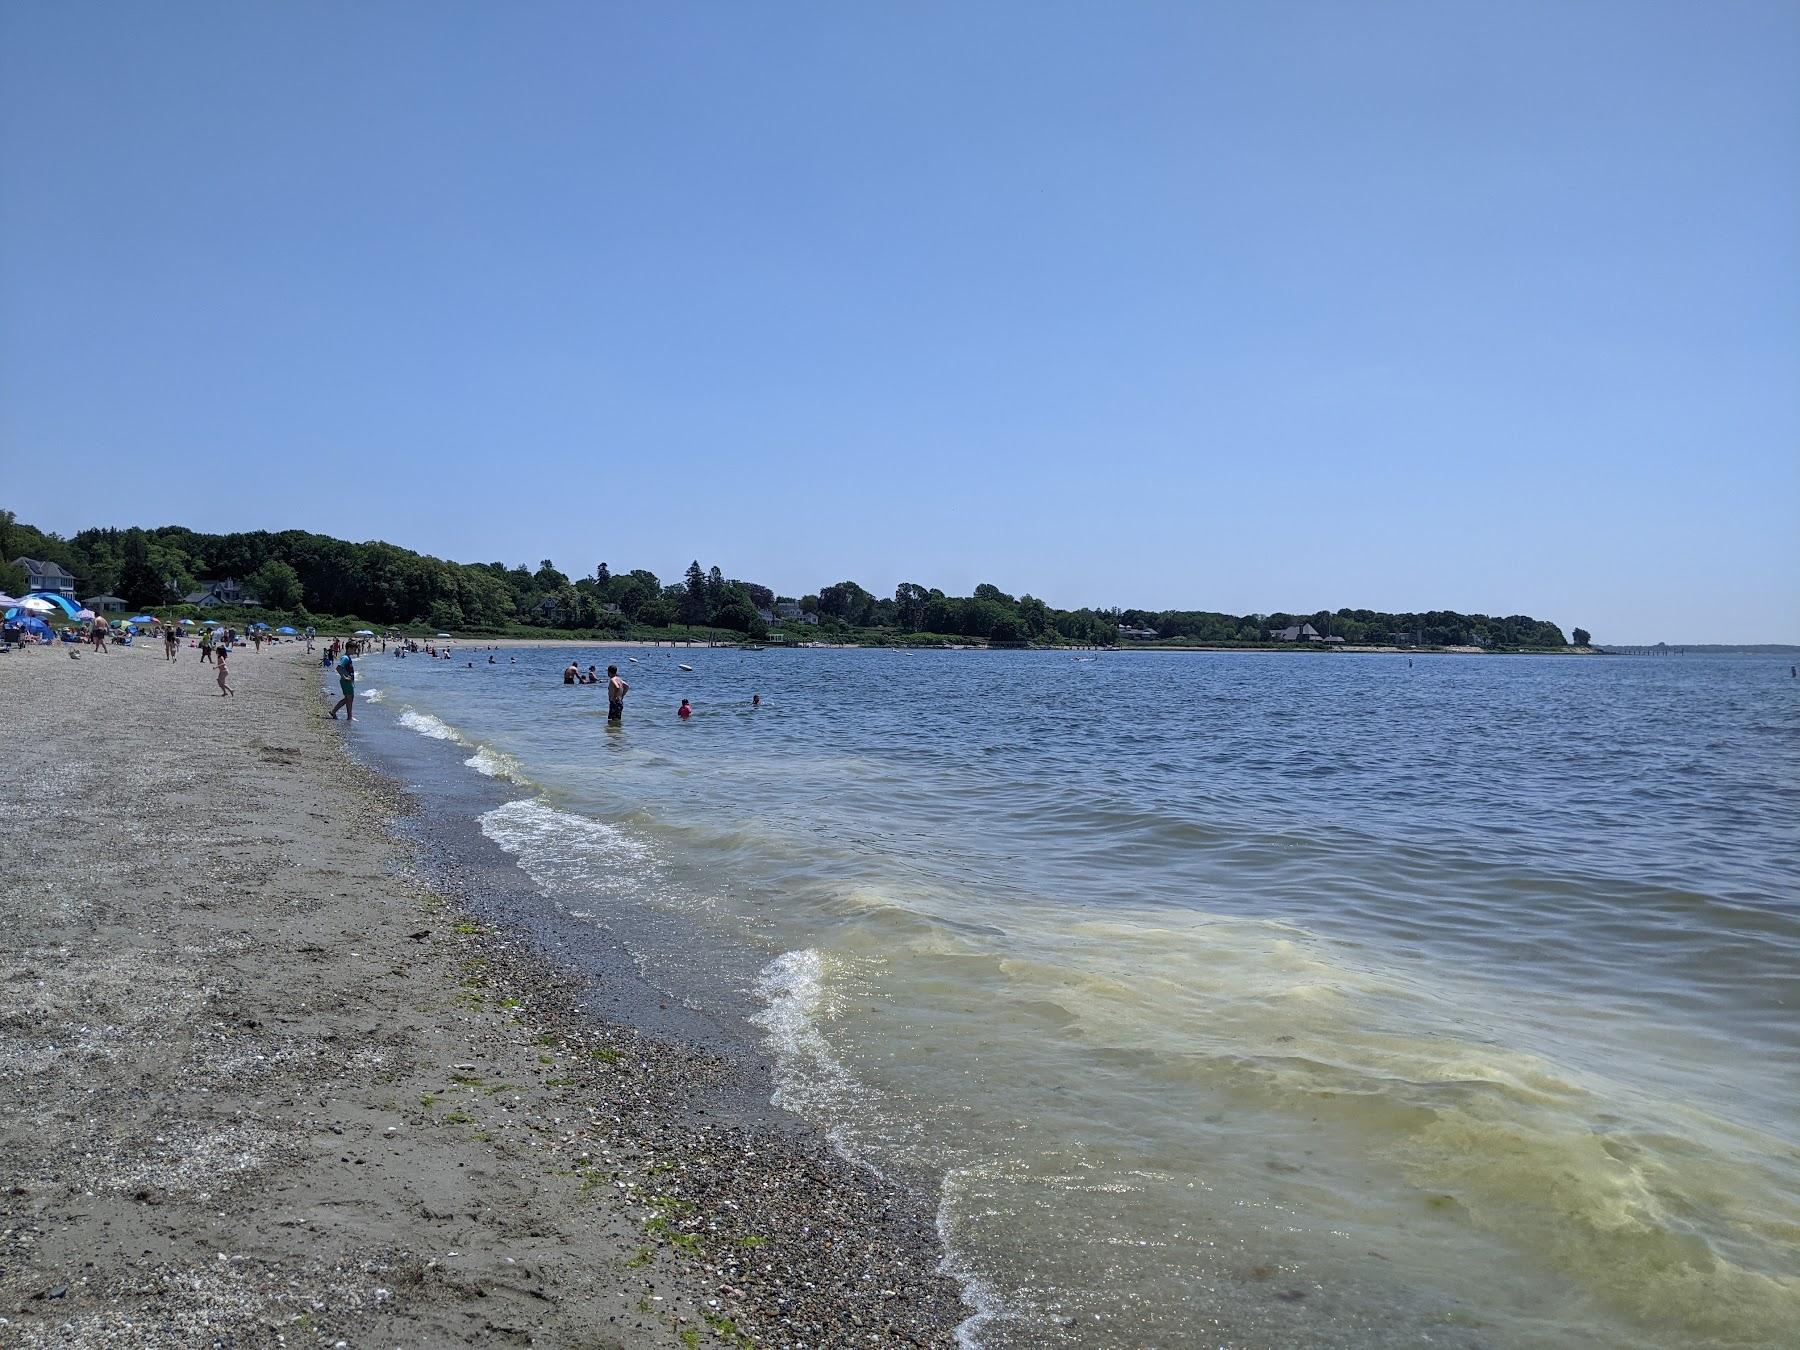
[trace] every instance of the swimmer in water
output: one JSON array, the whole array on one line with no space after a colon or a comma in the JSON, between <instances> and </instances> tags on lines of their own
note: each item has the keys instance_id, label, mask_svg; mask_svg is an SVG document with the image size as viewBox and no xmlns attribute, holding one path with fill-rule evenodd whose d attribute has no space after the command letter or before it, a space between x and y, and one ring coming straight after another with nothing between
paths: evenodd
<instances>
[{"instance_id":1,"label":"swimmer in water","mask_svg":"<svg viewBox=\"0 0 1800 1350\"><path fill-rule=\"evenodd\" d=\"M689 700L684 698L681 702L677 716L683 720L690 718L692 711L690 705Z\"/></svg>"},{"instance_id":2,"label":"swimmer in water","mask_svg":"<svg viewBox=\"0 0 1800 1350\"><path fill-rule=\"evenodd\" d=\"M753 693L752 704L753 708L761 706L761 700L760 693Z\"/></svg>"}]
</instances>

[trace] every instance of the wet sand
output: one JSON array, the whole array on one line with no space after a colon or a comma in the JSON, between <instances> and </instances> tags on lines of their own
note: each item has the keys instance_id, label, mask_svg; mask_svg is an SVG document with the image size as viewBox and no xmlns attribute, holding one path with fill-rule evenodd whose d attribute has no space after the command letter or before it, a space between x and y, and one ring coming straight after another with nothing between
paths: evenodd
<instances>
[{"instance_id":1,"label":"wet sand","mask_svg":"<svg viewBox=\"0 0 1800 1350\"><path fill-rule=\"evenodd\" d=\"M716 1085L739 1071L709 1049L608 1024L582 1011L596 977L559 969L517 935L490 926L421 881L391 825L406 803L393 785L351 762L318 694L318 667L295 646L235 656L228 700L190 648L171 666L151 642L71 662L63 648L0 655L0 740L12 790L0 826L8 875L0 899L0 1330L4 1345L947 1345L964 1308L938 1271L931 1214L793 1125L718 1110Z\"/></svg>"}]
</instances>

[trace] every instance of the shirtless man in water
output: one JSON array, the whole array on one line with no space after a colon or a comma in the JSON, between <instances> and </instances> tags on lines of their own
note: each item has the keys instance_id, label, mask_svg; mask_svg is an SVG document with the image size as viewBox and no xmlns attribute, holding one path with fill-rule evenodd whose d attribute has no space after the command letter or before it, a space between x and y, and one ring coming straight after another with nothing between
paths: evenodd
<instances>
[{"instance_id":1,"label":"shirtless man in water","mask_svg":"<svg viewBox=\"0 0 1800 1350\"><path fill-rule=\"evenodd\" d=\"M622 722L623 704L624 699L629 690L629 685L619 675L617 665L609 665L607 682L609 703L608 722Z\"/></svg>"}]
</instances>

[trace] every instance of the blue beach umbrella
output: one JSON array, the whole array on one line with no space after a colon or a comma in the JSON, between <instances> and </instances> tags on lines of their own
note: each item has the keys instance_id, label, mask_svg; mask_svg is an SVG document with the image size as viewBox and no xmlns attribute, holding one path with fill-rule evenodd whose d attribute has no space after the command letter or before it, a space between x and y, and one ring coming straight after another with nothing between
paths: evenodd
<instances>
[{"instance_id":1,"label":"blue beach umbrella","mask_svg":"<svg viewBox=\"0 0 1800 1350\"><path fill-rule=\"evenodd\" d=\"M134 623L150 623L155 621L153 616L141 614L130 618L127 622Z\"/></svg>"},{"instance_id":2,"label":"blue beach umbrella","mask_svg":"<svg viewBox=\"0 0 1800 1350\"><path fill-rule=\"evenodd\" d=\"M223 626L221 621L220 621L210 619L202 621L204 626Z\"/></svg>"},{"instance_id":3,"label":"blue beach umbrella","mask_svg":"<svg viewBox=\"0 0 1800 1350\"><path fill-rule=\"evenodd\" d=\"M283 626L275 630L278 633L284 635L297 635L297 630L291 626Z\"/></svg>"},{"instance_id":4,"label":"blue beach umbrella","mask_svg":"<svg viewBox=\"0 0 1800 1350\"><path fill-rule=\"evenodd\" d=\"M184 618L178 621L181 626L193 626L194 622L191 618Z\"/></svg>"}]
</instances>

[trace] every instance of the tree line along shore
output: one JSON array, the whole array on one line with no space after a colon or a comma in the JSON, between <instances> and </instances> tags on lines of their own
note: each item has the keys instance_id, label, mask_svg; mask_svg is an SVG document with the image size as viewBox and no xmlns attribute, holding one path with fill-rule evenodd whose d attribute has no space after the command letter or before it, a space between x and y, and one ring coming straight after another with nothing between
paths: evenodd
<instances>
[{"instance_id":1,"label":"tree line along shore","mask_svg":"<svg viewBox=\"0 0 1800 1350\"><path fill-rule=\"evenodd\" d=\"M21 559L52 562L70 576L78 598L108 597L163 618L228 615L326 628L366 626L418 633L444 631L470 636L848 644L1122 647L1470 649L1488 651L1562 651L1589 646L1589 633L1525 615L1492 616L1445 610L1394 612L1348 608L1248 614L1130 607L1059 609L1030 594L1015 596L987 583L962 597L909 581L882 597L847 579L796 597L692 562L681 579L667 583L646 568L616 571L602 561L590 574L571 577L546 558L536 566L444 561L380 541L356 543L299 530L209 534L175 526L85 529L68 538L34 528L0 511L0 587L21 594L30 581Z\"/></svg>"}]
</instances>

